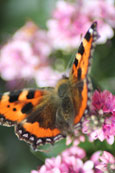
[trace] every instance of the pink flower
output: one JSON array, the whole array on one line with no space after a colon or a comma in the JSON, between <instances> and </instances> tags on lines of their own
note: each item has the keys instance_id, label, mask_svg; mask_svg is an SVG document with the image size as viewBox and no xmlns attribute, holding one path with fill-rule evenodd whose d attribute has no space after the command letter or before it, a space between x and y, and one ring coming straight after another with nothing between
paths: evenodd
<instances>
[{"instance_id":1,"label":"pink flower","mask_svg":"<svg viewBox=\"0 0 115 173\"><path fill-rule=\"evenodd\" d=\"M99 157L102 152L103 151L98 151L94 153L93 154L91 157L91 159L94 163L94 169L96 173L104 173L102 171L95 167L100 163L99 161Z\"/></svg>"},{"instance_id":2,"label":"pink flower","mask_svg":"<svg viewBox=\"0 0 115 173\"><path fill-rule=\"evenodd\" d=\"M112 29L113 28L115 28L115 10L114 3L110 3L109 1L105 0L100 0L102 1L98 0L88 0L90 1L83 0L84 8L86 15L89 15L90 20L93 19L93 20L97 20L98 22L98 29L101 37L99 38L101 39L98 39L97 43L105 43L107 39L109 39L113 37L114 33Z\"/></svg>"},{"instance_id":3,"label":"pink flower","mask_svg":"<svg viewBox=\"0 0 115 173\"><path fill-rule=\"evenodd\" d=\"M19 40L26 41L31 44L34 54L35 54L40 57L40 59L43 63L45 59L46 60L48 55L50 54L52 49L50 39L49 39L46 31L45 30L41 30L36 24L31 21L28 22L21 28L17 31L16 32L13 37L14 40Z\"/></svg>"},{"instance_id":4,"label":"pink flower","mask_svg":"<svg viewBox=\"0 0 115 173\"><path fill-rule=\"evenodd\" d=\"M96 111L103 110L104 113L111 113L115 112L115 96L110 93L109 91L105 90L102 92L100 92L96 90L93 95L92 100L92 111Z\"/></svg>"},{"instance_id":5,"label":"pink flower","mask_svg":"<svg viewBox=\"0 0 115 173\"><path fill-rule=\"evenodd\" d=\"M115 131L115 116L111 116L113 117L107 118L105 120L105 124L104 122L103 129L104 135L109 144L113 144L114 143Z\"/></svg>"},{"instance_id":6,"label":"pink flower","mask_svg":"<svg viewBox=\"0 0 115 173\"><path fill-rule=\"evenodd\" d=\"M115 157L110 153L106 151L102 152L104 153L99 157L100 163L99 161L96 167L97 168L103 171L104 172L105 171L110 172L114 172L115 170Z\"/></svg>"},{"instance_id":7,"label":"pink flower","mask_svg":"<svg viewBox=\"0 0 115 173\"><path fill-rule=\"evenodd\" d=\"M67 158L65 157L74 156L77 158L83 159L86 155L85 151L83 151L85 150L77 146L73 146L67 149L62 153L62 157Z\"/></svg>"},{"instance_id":8,"label":"pink flower","mask_svg":"<svg viewBox=\"0 0 115 173\"><path fill-rule=\"evenodd\" d=\"M0 57L0 69L2 78L4 78L6 80L11 80L20 78L24 78L29 77L31 78L34 72L34 66L35 68L36 64L39 64L39 57L38 59L37 55L33 54L33 51L31 46L28 42L20 40L12 40L12 41L7 43L3 48L2 46Z\"/></svg>"},{"instance_id":9,"label":"pink flower","mask_svg":"<svg viewBox=\"0 0 115 173\"><path fill-rule=\"evenodd\" d=\"M114 34L112 27L115 28L115 11L114 4L110 4L108 1L104 0L93 0L95 1L90 0L88 1L84 0L80 0L72 2L67 2L63 0L58 0L60 1L57 1L56 9L54 11L52 18L47 22L49 37L51 38L52 42L52 46L56 49L60 49L65 50L73 48L75 48L79 46L80 40L81 40L80 35L85 33L92 22L92 21L97 20L98 22L98 29L101 36L98 42L99 43L105 43L108 38L112 38Z\"/></svg>"},{"instance_id":10,"label":"pink flower","mask_svg":"<svg viewBox=\"0 0 115 173\"><path fill-rule=\"evenodd\" d=\"M99 18L99 20L103 20L105 19L108 24L113 27L115 27L115 13L114 2L112 2L110 3L111 0L110 1L104 0L99 1L101 0L88 0L90 1L83 0L85 6L86 3L87 8L84 8L84 9L87 14L88 12L92 19L93 18L94 18L98 20Z\"/></svg>"},{"instance_id":11,"label":"pink flower","mask_svg":"<svg viewBox=\"0 0 115 173\"><path fill-rule=\"evenodd\" d=\"M25 23L24 27L23 25L19 30L17 30L13 37L14 39L19 40L23 40L30 41L34 38L33 37L38 30L39 29L37 25L33 22L31 21L27 21L29 22Z\"/></svg>"},{"instance_id":12,"label":"pink flower","mask_svg":"<svg viewBox=\"0 0 115 173\"><path fill-rule=\"evenodd\" d=\"M90 160L86 160L88 161L84 162L80 159L83 159L85 156L85 151L82 149L78 147L74 147L76 146L72 147L66 150L60 155L59 154L56 158L46 159L45 164L46 165L41 166L41 168L36 172L41 173L55 173L53 172L62 173L67 173L72 172L70 173L79 172L88 173L92 173L94 172L93 169L93 165L94 165L92 161ZM30 172L33 173L34 173L34 171Z\"/></svg>"},{"instance_id":13,"label":"pink flower","mask_svg":"<svg viewBox=\"0 0 115 173\"><path fill-rule=\"evenodd\" d=\"M82 131L83 133L88 135L91 142L92 141L98 139L101 141L106 140L109 144L113 144L114 143L115 129L115 96L110 93L111 92L104 90L106 91L101 92L95 91L92 98L91 115L88 116L88 118L86 118L82 125Z\"/></svg>"},{"instance_id":14,"label":"pink flower","mask_svg":"<svg viewBox=\"0 0 115 173\"><path fill-rule=\"evenodd\" d=\"M48 57L51 52L51 44L46 31L42 30L41 30L32 22L27 22L22 28L17 31L9 42L1 48L0 53L0 71L2 78L9 81L17 79L33 79L37 82L38 86L54 85L56 81L54 78L58 79L61 75L53 70L49 65L49 61Z\"/></svg>"},{"instance_id":15,"label":"pink flower","mask_svg":"<svg viewBox=\"0 0 115 173\"><path fill-rule=\"evenodd\" d=\"M83 14L80 10L81 9L79 5L79 2L78 4L74 4L63 1L58 1L57 4L57 6L53 14L53 18L51 19L47 22L49 37L51 38L54 48L59 49L75 48L79 45L80 41L80 34L85 33L88 28L90 24L90 23L87 16Z\"/></svg>"},{"instance_id":16,"label":"pink flower","mask_svg":"<svg viewBox=\"0 0 115 173\"><path fill-rule=\"evenodd\" d=\"M80 130L74 130L75 140L73 141L73 137L69 136L67 136L66 141L66 145L68 145L72 143L73 142L73 146L77 146L77 145L81 143L79 142L85 142L85 136L80 134L79 131Z\"/></svg>"},{"instance_id":17,"label":"pink flower","mask_svg":"<svg viewBox=\"0 0 115 173\"><path fill-rule=\"evenodd\" d=\"M42 67L37 70L36 71L34 75L34 76L36 80L37 85L42 86L55 86L56 83L58 79L60 79L62 77L62 73L60 73L56 71L53 70L53 68L52 70L50 66L45 66L43 67Z\"/></svg>"}]
</instances>

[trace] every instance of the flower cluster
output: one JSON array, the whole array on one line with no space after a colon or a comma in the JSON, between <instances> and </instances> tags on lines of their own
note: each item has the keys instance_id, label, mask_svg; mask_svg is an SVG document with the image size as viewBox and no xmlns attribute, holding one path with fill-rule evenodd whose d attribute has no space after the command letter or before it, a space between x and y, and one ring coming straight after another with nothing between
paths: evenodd
<instances>
[{"instance_id":1,"label":"flower cluster","mask_svg":"<svg viewBox=\"0 0 115 173\"><path fill-rule=\"evenodd\" d=\"M57 49L62 49L66 50L68 49L75 48L79 45L80 39L80 35L84 33L88 28L92 21L97 20L98 22L98 29L101 36L100 40L99 38L99 43L104 43L107 39L112 37L114 33L111 27L115 28L115 10L114 5L109 3L109 1L105 0L88 0L90 1L82 0L75 0L71 2L67 2L63 0L59 0L53 14L53 18L47 22L48 30L49 35L53 43L54 48Z\"/></svg>"},{"instance_id":2,"label":"flower cluster","mask_svg":"<svg viewBox=\"0 0 115 173\"><path fill-rule=\"evenodd\" d=\"M94 163L95 167L94 169L96 173L101 173L106 172L110 173L108 172L114 172L115 170L115 157L110 153L106 151L101 152L103 151L98 151L96 152L92 155L91 159Z\"/></svg>"},{"instance_id":3,"label":"flower cluster","mask_svg":"<svg viewBox=\"0 0 115 173\"><path fill-rule=\"evenodd\" d=\"M48 57L51 52L51 45L50 40L47 35L47 32L44 30L40 30L33 22L29 21L22 28L17 31L9 42L1 48L0 55L0 72L3 79L10 81L10 80L19 79L24 79L28 78L30 79L34 78L39 86L53 85L56 79L60 77L59 73L55 72L51 67L50 69Z\"/></svg>"},{"instance_id":4,"label":"flower cluster","mask_svg":"<svg viewBox=\"0 0 115 173\"><path fill-rule=\"evenodd\" d=\"M102 92L96 91L94 93L92 99L91 114L83 123L83 125L82 132L88 135L91 141L95 140L96 139L100 139L98 140L103 141L105 138L109 144L113 144L114 143L115 131L115 96L110 93L110 92L106 90Z\"/></svg>"},{"instance_id":5,"label":"flower cluster","mask_svg":"<svg viewBox=\"0 0 115 173\"><path fill-rule=\"evenodd\" d=\"M83 162L83 160L86 155L85 151L79 147L77 146L73 146L70 148L65 150L62 154L57 156L56 158L46 159L45 164L46 165L44 165L39 169L37 170L39 171L33 171L30 173L55 173L53 172L62 173L67 173L71 172L72 173L76 172L93 173L93 166L94 166L93 162L94 161L88 160L85 162Z\"/></svg>"},{"instance_id":6,"label":"flower cluster","mask_svg":"<svg viewBox=\"0 0 115 173\"><path fill-rule=\"evenodd\" d=\"M78 47L80 42L80 35L86 33L87 30L92 22L92 21L97 20L98 22L98 29L101 36L98 43L104 43L108 38L112 38L113 34L113 28L115 28L115 9L113 4L106 0L88 0L90 1L82 0L72 0L72 2L68 2L63 0L56 1L56 8L55 8L51 18L47 22L48 31L44 30L37 27L33 22L29 21L20 29L15 33L11 40L8 41L5 45L1 47L0 54L0 73L3 79L9 81L17 79L23 79L27 78L31 79L35 79L38 86L43 86L54 85L61 75L61 73L53 70L49 65L50 64L49 59L49 55L56 49L66 50L64 51L69 52L67 51Z\"/></svg>"},{"instance_id":7,"label":"flower cluster","mask_svg":"<svg viewBox=\"0 0 115 173\"><path fill-rule=\"evenodd\" d=\"M81 172L86 173L103 173L104 171L111 172L115 170L115 160L114 156L110 153L106 151L102 152L103 151L98 151L91 156L90 160L86 160L86 154L85 150L77 146L72 146L71 148L67 149L55 158L47 159L46 160L44 165L38 168L38 170L32 170L31 173L68 173L70 172L73 173ZM83 160L85 159L86 161L84 162Z\"/></svg>"}]
</instances>

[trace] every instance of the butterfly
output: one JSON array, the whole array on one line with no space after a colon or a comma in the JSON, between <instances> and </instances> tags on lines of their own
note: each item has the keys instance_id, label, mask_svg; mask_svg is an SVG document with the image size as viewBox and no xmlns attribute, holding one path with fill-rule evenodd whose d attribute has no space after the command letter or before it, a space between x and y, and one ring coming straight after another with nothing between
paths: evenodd
<instances>
[{"instance_id":1,"label":"butterfly","mask_svg":"<svg viewBox=\"0 0 115 173\"><path fill-rule=\"evenodd\" d=\"M53 87L33 89L24 89L11 92L7 92L0 95L0 124L7 126L14 126L16 134L20 140L23 140L32 145L35 150L40 144L50 143L52 144L57 141L65 137L74 133L74 129L81 121L88 109L90 102L90 89L91 91L90 84L88 78L88 74L90 63L92 51L94 44L97 39L98 35L97 30L97 22L93 22L83 39L78 49L78 52L76 53L74 61L68 77L64 76L59 80L54 88Z\"/></svg>"}]
</instances>

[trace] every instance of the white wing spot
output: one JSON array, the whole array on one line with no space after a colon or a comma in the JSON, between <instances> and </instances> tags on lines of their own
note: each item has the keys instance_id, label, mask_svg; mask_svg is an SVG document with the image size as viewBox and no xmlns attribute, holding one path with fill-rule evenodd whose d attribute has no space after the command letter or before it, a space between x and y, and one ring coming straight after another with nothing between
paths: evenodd
<instances>
[{"instance_id":1,"label":"white wing spot","mask_svg":"<svg viewBox=\"0 0 115 173\"><path fill-rule=\"evenodd\" d=\"M54 140L55 141L56 141L62 138L62 137L63 136L59 135L55 137Z\"/></svg>"},{"instance_id":2,"label":"white wing spot","mask_svg":"<svg viewBox=\"0 0 115 173\"><path fill-rule=\"evenodd\" d=\"M26 133L22 135L23 137L28 138L28 133Z\"/></svg>"},{"instance_id":3,"label":"white wing spot","mask_svg":"<svg viewBox=\"0 0 115 173\"><path fill-rule=\"evenodd\" d=\"M29 139L29 140L34 141L35 139L32 135Z\"/></svg>"},{"instance_id":4,"label":"white wing spot","mask_svg":"<svg viewBox=\"0 0 115 173\"><path fill-rule=\"evenodd\" d=\"M22 130L19 130L18 133L21 134L22 134Z\"/></svg>"},{"instance_id":5,"label":"white wing spot","mask_svg":"<svg viewBox=\"0 0 115 173\"><path fill-rule=\"evenodd\" d=\"M2 95L9 95L10 93L11 92L6 92Z\"/></svg>"},{"instance_id":6,"label":"white wing spot","mask_svg":"<svg viewBox=\"0 0 115 173\"><path fill-rule=\"evenodd\" d=\"M38 144L42 143L42 139L38 139L36 143L37 144Z\"/></svg>"},{"instance_id":7,"label":"white wing spot","mask_svg":"<svg viewBox=\"0 0 115 173\"><path fill-rule=\"evenodd\" d=\"M90 27L89 31L92 35L93 32L93 29L91 28Z\"/></svg>"},{"instance_id":8,"label":"white wing spot","mask_svg":"<svg viewBox=\"0 0 115 173\"><path fill-rule=\"evenodd\" d=\"M46 138L47 143L48 142L51 142L51 139L50 138Z\"/></svg>"}]
</instances>

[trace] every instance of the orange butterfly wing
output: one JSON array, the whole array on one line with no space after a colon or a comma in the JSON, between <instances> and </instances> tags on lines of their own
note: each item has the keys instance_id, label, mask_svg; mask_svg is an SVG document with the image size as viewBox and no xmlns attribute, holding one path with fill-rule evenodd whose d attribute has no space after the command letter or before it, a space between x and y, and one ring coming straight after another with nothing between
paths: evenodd
<instances>
[{"instance_id":1,"label":"orange butterfly wing","mask_svg":"<svg viewBox=\"0 0 115 173\"><path fill-rule=\"evenodd\" d=\"M75 117L74 124L77 124L83 116L86 109L86 113L89 108L87 107L89 106L91 97L90 99L91 84L88 78L87 77L88 72L90 64L91 64L90 61L91 60L92 48L94 47L94 43L97 39L98 38L97 27L97 22L94 22L89 29L86 34L81 43L77 53L72 67L72 72L71 70L70 76L72 76L73 83L78 83L83 82L83 87L80 94L81 94L81 105L79 109L79 111Z\"/></svg>"},{"instance_id":2,"label":"orange butterfly wing","mask_svg":"<svg viewBox=\"0 0 115 173\"><path fill-rule=\"evenodd\" d=\"M52 110L56 111L55 110L55 108L53 109L53 104L51 103L50 107L48 106L47 108L47 98L50 98L49 93L49 91L44 89L39 90L29 89L23 89L25 90L20 90L12 92L7 92L0 96L0 122L1 124L6 126L10 126L14 125L15 127L16 135L20 138L18 139L26 140L26 142L30 143L34 146L32 147L35 148L39 145L45 143L53 143L58 140L62 138L62 135L60 135L60 132L54 125L53 117L55 117L55 113L50 111ZM50 126L50 122L51 124L53 126ZM42 121L44 122L42 124L41 120Z\"/></svg>"},{"instance_id":3,"label":"orange butterfly wing","mask_svg":"<svg viewBox=\"0 0 115 173\"><path fill-rule=\"evenodd\" d=\"M0 95L0 121L2 125L10 126L20 122L28 116L29 112L31 112L34 107L38 104L39 104L44 94L45 94L44 91L40 90L27 89L23 90L20 90L12 92L7 92L3 94Z\"/></svg>"},{"instance_id":4,"label":"orange butterfly wing","mask_svg":"<svg viewBox=\"0 0 115 173\"><path fill-rule=\"evenodd\" d=\"M89 112L87 110L88 108L89 110L88 105L90 102L88 104L88 101L90 101L90 97L88 97L88 88L87 83L85 80L83 83L83 88L81 92L81 97L79 110L75 117L74 122L74 123L76 126L77 128L77 123L79 123L84 114L84 112Z\"/></svg>"},{"instance_id":5,"label":"orange butterfly wing","mask_svg":"<svg viewBox=\"0 0 115 173\"><path fill-rule=\"evenodd\" d=\"M98 36L97 31L97 22L94 22L89 29L86 34L81 43L75 58L72 69L72 76L78 80L79 80L83 79L82 80L86 78L88 72L88 68L90 64L90 61L89 61L91 57L91 54L94 43L97 39Z\"/></svg>"},{"instance_id":6,"label":"orange butterfly wing","mask_svg":"<svg viewBox=\"0 0 115 173\"><path fill-rule=\"evenodd\" d=\"M52 144L57 141L63 138L65 136L61 135L61 132L56 128L49 127L45 128L46 127L41 127L41 125L38 121L34 120L33 124L32 122L25 122L22 124L18 124L15 128L16 135L17 135L19 139L24 140L28 143L32 144L33 149L35 149L41 144L50 143Z\"/></svg>"},{"instance_id":7,"label":"orange butterfly wing","mask_svg":"<svg viewBox=\"0 0 115 173\"><path fill-rule=\"evenodd\" d=\"M36 149L38 145L46 143L53 143L58 140L64 137L65 136L60 134L62 133L56 127L55 120L56 122L56 113L58 105L58 102L55 96L56 93L55 93L53 89L52 91L48 91L48 93L44 96L42 100L35 108L30 114L30 115L21 122L20 123L16 125L15 130L17 135L20 139L24 140L29 143L31 143L34 149Z\"/></svg>"}]
</instances>

